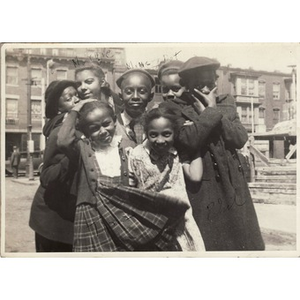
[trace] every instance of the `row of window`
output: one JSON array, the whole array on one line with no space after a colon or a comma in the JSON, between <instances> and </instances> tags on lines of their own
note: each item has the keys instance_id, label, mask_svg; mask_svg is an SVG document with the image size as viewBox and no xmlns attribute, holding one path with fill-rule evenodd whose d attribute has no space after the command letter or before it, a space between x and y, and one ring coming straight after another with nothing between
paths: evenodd
<instances>
[{"instance_id":1,"label":"row of window","mask_svg":"<svg viewBox=\"0 0 300 300\"><path fill-rule=\"evenodd\" d=\"M19 77L18 67L14 66L7 66L6 69L6 84L15 86L19 85L20 80ZM31 68L31 77L32 83L30 83L34 86L39 86L41 85L42 73L43 73L41 68ZM63 69L56 69L56 79L58 80L62 80L67 79L67 70Z\"/></svg>"},{"instance_id":2,"label":"row of window","mask_svg":"<svg viewBox=\"0 0 300 300\"><path fill-rule=\"evenodd\" d=\"M264 81L259 80L258 83L258 92L256 92L256 90L255 86L257 83L256 79L250 78L241 77L240 80L240 94L246 96L255 96L258 94L258 98L264 99L266 96L266 82ZM280 83L278 82L273 82L272 91L273 99L276 100L280 100Z\"/></svg>"},{"instance_id":3,"label":"row of window","mask_svg":"<svg viewBox=\"0 0 300 300\"><path fill-rule=\"evenodd\" d=\"M9 120L17 120L19 119L18 100L19 99L13 98L6 98L6 119ZM33 121L40 121L42 118L42 109L41 100L35 99L31 99L31 117Z\"/></svg>"},{"instance_id":4,"label":"row of window","mask_svg":"<svg viewBox=\"0 0 300 300\"><path fill-rule=\"evenodd\" d=\"M242 106L241 109L241 122L244 124L253 122L252 121L252 113L251 109L244 106ZM279 122L280 120L280 109L278 108L273 108L273 124L275 124ZM265 108L261 107L259 109L259 118L264 119L265 117Z\"/></svg>"}]
</instances>

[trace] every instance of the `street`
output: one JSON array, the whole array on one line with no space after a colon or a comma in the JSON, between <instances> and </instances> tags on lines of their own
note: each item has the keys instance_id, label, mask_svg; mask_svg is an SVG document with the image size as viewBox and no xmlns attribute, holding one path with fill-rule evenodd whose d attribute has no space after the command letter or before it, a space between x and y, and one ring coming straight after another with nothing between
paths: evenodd
<instances>
[{"instance_id":1,"label":"street","mask_svg":"<svg viewBox=\"0 0 300 300\"><path fill-rule=\"evenodd\" d=\"M5 252L35 252L34 233L28 225L31 204L36 190L39 184L39 177L35 177L35 181L29 181L28 178L20 177L16 180L8 176L5 180L5 231ZM287 251L292 250L296 250L296 206L290 205L283 205L256 203L255 206L261 229L266 246L266 251L281 250Z\"/></svg>"}]
</instances>

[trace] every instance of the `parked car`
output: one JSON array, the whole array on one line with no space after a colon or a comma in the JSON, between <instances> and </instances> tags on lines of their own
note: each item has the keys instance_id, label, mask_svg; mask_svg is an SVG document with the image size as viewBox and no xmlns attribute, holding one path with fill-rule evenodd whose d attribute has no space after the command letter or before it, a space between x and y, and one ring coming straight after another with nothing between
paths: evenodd
<instances>
[{"instance_id":1,"label":"parked car","mask_svg":"<svg viewBox=\"0 0 300 300\"><path fill-rule=\"evenodd\" d=\"M37 151L32 153L33 161L33 170L35 174L40 175L43 165L43 157L41 152L39 151ZM20 161L18 172L20 174L26 174L27 154L26 150L25 152L20 152L21 156ZM13 174L11 166L10 157L5 161L5 167L6 175L11 175Z\"/></svg>"}]
</instances>

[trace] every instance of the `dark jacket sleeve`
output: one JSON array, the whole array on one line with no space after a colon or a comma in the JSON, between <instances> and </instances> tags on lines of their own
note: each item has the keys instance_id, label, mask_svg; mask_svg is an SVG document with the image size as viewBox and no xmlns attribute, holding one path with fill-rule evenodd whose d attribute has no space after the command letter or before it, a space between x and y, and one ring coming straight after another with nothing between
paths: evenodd
<instances>
[{"instance_id":1,"label":"dark jacket sleeve","mask_svg":"<svg viewBox=\"0 0 300 300\"><path fill-rule=\"evenodd\" d=\"M46 188L52 184L60 182L60 183L64 183L68 182L77 170L77 163L73 162L71 163L69 159L65 153L61 152L57 145L58 133L61 127L56 127L51 133L47 141L47 146L45 150L44 159L44 163L42 172L40 176L40 180L42 187Z\"/></svg>"},{"instance_id":2,"label":"dark jacket sleeve","mask_svg":"<svg viewBox=\"0 0 300 300\"><path fill-rule=\"evenodd\" d=\"M179 106L171 102L163 102L159 107L166 107L171 109L176 112L176 114L178 117L179 128L178 139L178 144L177 146L179 151L184 150L191 153L197 151L207 143L207 139L212 131L220 122L222 118L222 114L217 110L209 107L204 110L199 116L192 106L179 107ZM188 126L183 124L188 120L192 121Z\"/></svg>"},{"instance_id":3,"label":"dark jacket sleeve","mask_svg":"<svg viewBox=\"0 0 300 300\"><path fill-rule=\"evenodd\" d=\"M217 104L217 109L222 113L223 117L221 121L222 125L222 135L226 144L231 147L238 149L242 148L248 139L248 135L246 130L242 124L239 117L238 113L237 113L235 101L233 97L228 94L221 102Z\"/></svg>"},{"instance_id":4,"label":"dark jacket sleeve","mask_svg":"<svg viewBox=\"0 0 300 300\"><path fill-rule=\"evenodd\" d=\"M75 111L71 111L63 123L58 133L57 144L59 150L66 154L71 161L78 161L78 157L79 153L76 141L77 136L76 131L77 112Z\"/></svg>"}]
</instances>

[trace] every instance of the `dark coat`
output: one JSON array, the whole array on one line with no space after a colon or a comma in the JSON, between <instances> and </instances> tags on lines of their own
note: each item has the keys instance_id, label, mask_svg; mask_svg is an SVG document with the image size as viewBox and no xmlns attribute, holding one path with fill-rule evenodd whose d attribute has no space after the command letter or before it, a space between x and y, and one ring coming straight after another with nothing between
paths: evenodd
<instances>
[{"instance_id":1,"label":"dark coat","mask_svg":"<svg viewBox=\"0 0 300 300\"><path fill-rule=\"evenodd\" d=\"M201 151L201 155L203 159L203 177L201 183L192 183L186 180L187 190L192 207L194 216L202 235L205 245L207 251L242 250L264 250L264 246L256 214L247 183L245 179L241 165L235 149L241 149L248 139L247 132L241 123L237 113L234 98L228 95L218 96L216 108L207 109L199 116L198 123L197 134L201 134L201 132L208 130L209 134L205 133L203 137L198 137L190 132L185 131L185 135L179 136L180 142L186 145L187 153L190 156L197 148ZM222 116L216 123L216 116ZM184 110L190 109L192 107L187 105ZM192 141L189 147L188 141Z\"/></svg>"},{"instance_id":2,"label":"dark coat","mask_svg":"<svg viewBox=\"0 0 300 300\"><path fill-rule=\"evenodd\" d=\"M14 151L11 156L11 165L12 167L16 167L19 166L21 156L19 151Z\"/></svg>"},{"instance_id":3,"label":"dark coat","mask_svg":"<svg viewBox=\"0 0 300 300\"><path fill-rule=\"evenodd\" d=\"M73 240L73 224L75 212L75 195L72 195L71 186L77 165L71 165L66 155L60 152L56 144L58 132L62 121L63 115L59 115L46 124L43 131L46 136L48 136L47 143L44 155L44 164L40 179L41 183L34 197L30 214L29 226L36 232L44 237L53 241L57 241L63 243L72 244Z\"/></svg>"}]
</instances>

